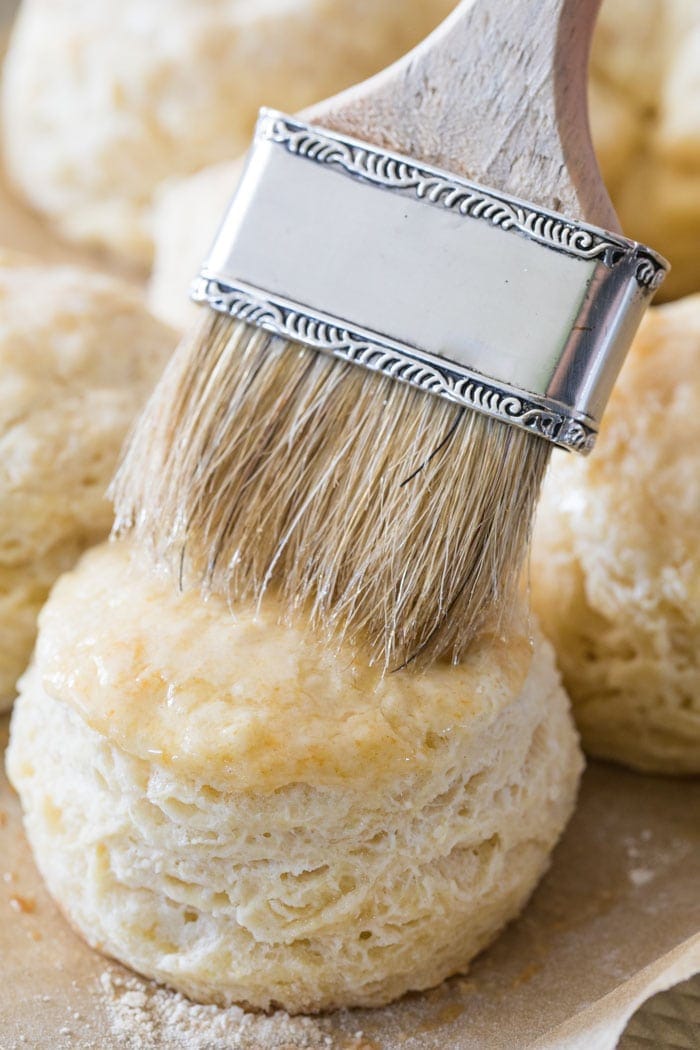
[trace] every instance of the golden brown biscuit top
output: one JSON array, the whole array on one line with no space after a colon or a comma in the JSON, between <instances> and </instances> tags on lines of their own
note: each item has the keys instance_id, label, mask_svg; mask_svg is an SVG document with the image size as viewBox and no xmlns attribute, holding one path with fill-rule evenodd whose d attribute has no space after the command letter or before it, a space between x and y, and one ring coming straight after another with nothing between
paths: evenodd
<instances>
[{"instance_id":1,"label":"golden brown biscuit top","mask_svg":"<svg viewBox=\"0 0 700 1050\"><path fill-rule=\"evenodd\" d=\"M252 605L231 611L217 596L204 601L197 592L178 593L171 579L157 574L135 556L125 542L97 547L59 581L42 613L36 660L47 692L76 709L87 723L129 753L168 766L209 785L235 790L270 792L289 784L373 786L430 760L438 737L459 731L466 743L478 737L522 687L533 655L524 617L506 633L476 641L467 661L458 666L437 665L421 675L407 670L383 676L364 662L361 651L346 644L335 650L303 624L280 626L275 598L268 596L257 613Z\"/></svg>"}]
</instances>

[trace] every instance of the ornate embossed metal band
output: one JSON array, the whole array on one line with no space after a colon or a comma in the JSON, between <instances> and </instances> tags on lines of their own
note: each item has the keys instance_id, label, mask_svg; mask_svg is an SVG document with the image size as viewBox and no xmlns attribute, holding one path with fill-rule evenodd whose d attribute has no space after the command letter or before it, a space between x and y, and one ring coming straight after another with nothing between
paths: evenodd
<instances>
[{"instance_id":1,"label":"ornate embossed metal band","mask_svg":"<svg viewBox=\"0 0 700 1050\"><path fill-rule=\"evenodd\" d=\"M370 334L351 331L330 320L312 316L280 301L256 295L251 289L233 288L210 278L200 277L193 282L192 297L196 302L205 302L214 309L288 339L328 352L341 359L384 374L470 408L533 431L559 445L582 452L589 450L595 439L595 431L584 421L575 418L560 405L545 403L544 399L529 399L519 392L509 391L482 378L465 376L462 371L451 369L447 361L429 361L426 356L413 355L405 348L390 346L373 338Z\"/></svg>"},{"instance_id":2,"label":"ornate embossed metal band","mask_svg":"<svg viewBox=\"0 0 700 1050\"><path fill-rule=\"evenodd\" d=\"M662 257L635 242L485 188L400 155L318 129L277 113L263 110L246 170L192 294L194 298L234 317L532 431L557 444L586 453L592 446L602 410L641 315L668 267Z\"/></svg>"},{"instance_id":3,"label":"ornate embossed metal band","mask_svg":"<svg viewBox=\"0 0 700 1050\"><path fill-rule=\"evenodd\" d=\"M270 111L262 111L255 137L281 144L291 153L323 165L336 167L350 176L364 179L384 189L412 193L418 199L439 207L488 222L502 230L518 232L548 247L585 259L599 257L611 268L631 251L638 260L634 275L642 286L658 288L668 269L662 259L649 249L620 237L584 224L578 224L550 212L429 167L422 167L398 155L328 133Z\"/></svg>"}]
</instances>

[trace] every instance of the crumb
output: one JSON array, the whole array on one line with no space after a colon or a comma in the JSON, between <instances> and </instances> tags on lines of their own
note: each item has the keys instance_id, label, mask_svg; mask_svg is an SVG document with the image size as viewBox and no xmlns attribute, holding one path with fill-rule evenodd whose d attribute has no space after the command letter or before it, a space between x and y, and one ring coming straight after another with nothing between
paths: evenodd
<instances>
[{"instance_id":1,"label":"crumb","mask_svg":"<svg viewBox=\"0 0 700 1050\"><path fill-rule=\"evenodd\" d=\"M27 897L19 895L15 895L10 898L10 906L15 912L25 914L33 914L36 909L36 900L32 897Z\"/></svg>"},{"instance_id":2,"label":"crumb","mask_svg":"<svg viewBox=\"0 0 700 1050\"><path fill-rule=\"evenodd\" d=\"M652 869L646 868L636 868L629 871L629 881L635 886L639 887L645 885L654 879L655 873Z\"/></svg>"},{"instance_id":3,"label":"crumb","mask_svg":"<svg viewBox=\"0 0 700 1050\"><path fill-rule=\"evenodd\" d=\"M248 1013L238 1006L225 1008L194 1003L182 995L137 977L106 971L98 978L112 1032L119 1038L119 1045L129 1050L159 1050L167 1035L167 1046L173 1050L239 1050L324 1050L349 1046L346 1040L336 1044L323 1022L310 1017L291 1017L281 1010L269 1015ZM362 1044L352 1043L352 1050L376 1050L372 1041L364 1040Z\"/></svg>"}]
</instances>

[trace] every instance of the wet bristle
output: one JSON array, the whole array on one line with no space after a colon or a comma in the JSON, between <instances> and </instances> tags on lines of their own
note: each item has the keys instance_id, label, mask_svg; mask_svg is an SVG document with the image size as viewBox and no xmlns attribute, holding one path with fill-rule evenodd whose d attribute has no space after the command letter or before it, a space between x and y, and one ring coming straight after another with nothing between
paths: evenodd
<instances>
[{"instance_id":1,"label":"wet bristle","mask_svg":"<svg viewBox=\"0 0 700 1050\"><path fill-rule=\"evenodd\" d=\"M401 383L206 310L199 327L180 345L130 438L112 488L118 533L131 532L181 579L198 580L204 588L234 600L259 596L271 585L284 595L289 614L304 606L319 629L333 636L363 637L374 659L390 670L409 661L459 660L480 628L514 600L535 508L551 445L540 438Z\"/></svg>"}]
</instances>

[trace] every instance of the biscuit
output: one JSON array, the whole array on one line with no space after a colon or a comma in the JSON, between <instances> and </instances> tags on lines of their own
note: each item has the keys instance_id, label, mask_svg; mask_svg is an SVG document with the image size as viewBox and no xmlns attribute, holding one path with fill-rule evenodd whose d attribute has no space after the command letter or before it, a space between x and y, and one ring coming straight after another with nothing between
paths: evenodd
<instances>
[{"instance_id":1,"label":"biscuit","mask_svg":"<svg viewBox=\"0 0 700 1050\"><path fill-rule=\"evenodd\" d=\"M260 104L294 111L367 77L409 49L446 15L456 0L252 0L144 0L24 0L11 38L4 73L3 112L5 157L10 177L30 202L50 219L65 238L107 249L137 265L148 266L152 251L150 216L152 193L162 179L190 173L245 150Z\"/></svg>"},{"instance_id":2,"label":"biscuit","mask_svg":"<svg viewBox=\"0 0 700 1050\"><path fill-rule=\"evenodd\" d=\"M536 633L534 648L522 616L502 632L480 638L462 665L439 664L419 675L406 670L383 677L367 665L360 647L333 650L303 622L279 626L280 605L268 594L259 611L177 590L121 542L95 549L57 583L43 611L34 664L24 677L13 717L7 769L21 797L29 839L48 887L69 918L92 945L197 1000L306 1013L344 1005L382 1005L408 990L430 987L465 966L525 905L573 808L581 764L577 739L549 644Z\"/></svg>"},{"instance_id":3,"label":"biscuit","mask_svg":"<svg viewBox=\"0 0 700 1050\"><path fill-rule=\"evenodd\" d=\"M554 458L544 486L534 535L531 572L533 604L545 631L554 644L584 744L589 753L619 761L646 772L700 773L700 552L697 539L700 520L700 294L651 311L645 319L610 400L596 446L589 458L559 455Z\"/></svg>"},{"instance_id":4,"label":"biscuit","mask_svg":"<svg viewBox=\"0 0 700 1050\"><path fill-rule=\"evenodd\" d=\"M661 289L662 297L674 298L700 290L700 46L700 5L694 0L604 0L592 47L589 103L593 136L603 174L625 234L655 247L670 259L673 268Z\"/></svg>"},{"instance_id":5,"label":"biscuit","mask_svg":"<svg viewBox=\"0 0 700 1050\"><path fill-rule=\"evenodd\" d=\"M236 189L243 167L243 159L236 161L227 161L206 168L187 178L168 180L157 192L153 211L154 259L147 291L148 306L157 317L182 330L195 322L202 308L189 299L190 284L200 268L212 243L228 202Z\"/></svg>"},{"instance_id":6,"label":"biscuit","mask_svg":"<svg viewBox=\"0 0 700 1050\"><path fill-rule=\"evenodd\" d=\"M174 332L150 316L138 295L122 282L72 267L49 267L10 253L0 254L0 710L12 703L15 682L29 660L36 632L36 616L55 578L73 565L82 550L105 537L111 526L113 512L104 494L126 432L141 402L146 398L175 342Z\"/></svg>"}]
</instances>

